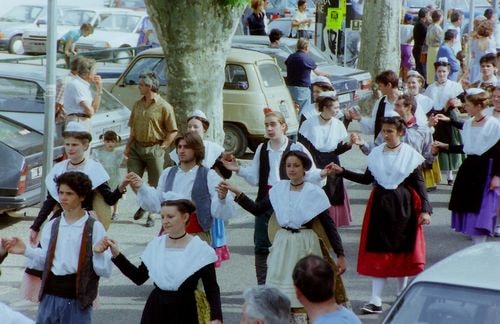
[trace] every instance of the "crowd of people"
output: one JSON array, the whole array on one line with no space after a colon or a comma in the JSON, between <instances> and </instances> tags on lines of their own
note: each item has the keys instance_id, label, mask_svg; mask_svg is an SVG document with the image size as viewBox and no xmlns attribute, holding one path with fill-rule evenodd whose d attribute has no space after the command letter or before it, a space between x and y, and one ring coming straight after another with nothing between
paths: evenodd
<instances>
[{"instance_id":1,"label":"crowd of people","mask_svg":"<svg viewBox=\"0 0 500 324\"><path fill-rule=\"evenodd\" d=\"M130 135L123 152L115 149L121 138L111 130L102 134L103 147L90 153L92 115L99 109L102 86L92 60L79 58L71 62L72 72L58 86L58 114L65 123L62 133L67 159L56 164L45 179L48 195L30 229L27 243L20 237L1 237L0 262L8 253L24 255L28 260L22 286L25 299L40 302L36 323L91 323L93 304L98 297L99 277L110 277L113 264L138 286L150 279L155 283L144 307L141 323L222 323L221 297L215 269L231 256L226 240L224 221L237 216L236 203L255 216L254 229L255 274L258 286L245 291L242 323L337 323L361 323L349 308L349 298L341 277L348 267L338 226L350 226L352 219L345 179L372 186L361 227L357 272L371 278L371 299L360 308L365 315L382 313L382 293L388 278L395 278L398 283L397 295L405 288L409 277L422 272L427 262L423 226L431 223L432 207L427 192L437 189L444 171L447 185L452 186L450 204L452 229L470 237L474 244L486 241L488 237L500 232L500 87L497 83L496 68L499 55L488 52L490 38L480 30L488 25L489 19L478 20L470 69L465 71L456 51L457 29L441 30L442 12L423 8L413 31L414 50L405 47L405 58L414 57L415 65L405 63L400 75L390 69L373 78L382 96L373 104L371 115L365 116L352 107L340 112L339 100L331 83L308 56L308 40L298 38L296 52L287 59L289 90L299 109L297 117L301 120L297 144L286 136L288 128L285 118L275 107L264 109L266 140L256 148L252 161L242 167L234 156L217 143L202 139L211 123L201 110L194 110L187 120L187 130L178 130L173 107L158 94L159 80L155 73L144 71L139 78L140 97L133 107L129 122ZM121 252L118 242L105 232L117 217L116 204L129 187L136 193L138 208L133 217L136 221L148 213L146 226L154 226L154 215L161 215L161 230L146 246L137 267ZM339 156L356 146L368 157L365 173L358 173L341 166ZM248 196L230 179L233 173L259 189L255 200ZM250 19L252 31L266 32L260 26L262 9L259 3ZM464 15L454 10L450 15L453 25L458 28ZM352 121L357 121L363 134L348 130ZM173 149L168 157L172 164L165 167L165 153L171 145ZM295 26L300 37L301 27L308 21L299 19ZM127 174L123 178L117 170L126 164ZM472 68L477 58L478 74ZM13 318L21 318L19 314L9 311ZM409 35L404 45L412 44Z\"/></svg>"}]
</instances>

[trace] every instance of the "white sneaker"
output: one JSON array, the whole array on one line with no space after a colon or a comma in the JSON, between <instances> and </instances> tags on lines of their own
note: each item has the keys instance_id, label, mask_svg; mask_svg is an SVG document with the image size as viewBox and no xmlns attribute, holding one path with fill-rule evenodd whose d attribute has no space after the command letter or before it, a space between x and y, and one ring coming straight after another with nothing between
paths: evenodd
<instances>
[{"instance_id":1,"label":"white sneaker","mask_svg":"<svg viewBox=\"0 0 500 324\"><path fill-rule=\"evenodd\" d=\"M498 225L495 227L494 234L496 237L500 237L500 225Z\"/></svg>"}]
</instances>

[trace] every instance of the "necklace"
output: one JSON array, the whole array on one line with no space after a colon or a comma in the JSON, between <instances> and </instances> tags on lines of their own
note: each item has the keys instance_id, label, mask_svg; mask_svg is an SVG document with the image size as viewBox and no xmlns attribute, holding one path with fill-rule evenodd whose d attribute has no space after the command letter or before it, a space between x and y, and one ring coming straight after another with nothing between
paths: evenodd
<instances>
[{"instance_id":1,"label":"necklace","mask_svg":"<svg viewBox=\"0 0 500 324\"><path fill-rule=\"evenodd\" d=\"M401 141L400 143L392 147L388 146L387 144L386 147L392 150L397 148L398 147L403 143Z\"/></svg>"},{"instance_id":2,"label":"necklace","mask_svg":"<svg viewBox=\"0 0 500 324\"><path fill-rule=\"evenodd\" d=\"M304 181L300 182L302 183L294 184L290 182L290 185L293 187L298 187L304 184Z\"/></svg>"},{"instance_id":3,"label":"necklace","mask_svg":"<svg viewBox=\"0 0 500 324\"><path fill-rule=\"evenodd\" d=\"M480 123L482 120L486 118L486 115L485 115L480 118L474 121L477 123Z\"/></svg>"},{"instance_id":4,"label":"necklace","mask_svg":"<svg viewBox=\"0 0 500 324\"><path fill-rule=\"evenodd\" d=\"M74 166L76 166L82 164L85 160L85 156L81 161L77 163L73 163L72 161L69 161L70 164Z\"/></svg>"},{"instance_id":5,"label":"necklace","mask_svg":"<svg viewBox=\"0 0 500 324\"><path fill-rule=\"evenodd\" d=\"M187 234L187 232L186 232L180 236L176 237L169 236L170 239L174 240L178 240L186 236Z\"/></svg>"},{"instance_id":6,"label":"necklace","mask_svg":"<svg viewBox=\"0 0 500 324\"><path fill-rule=\"evenodd\" d=\"M322 114L319 115L321 118L322 119L325 121L330 121L331 119L332 118L327 119L322 116Z\"/></svg>"}]
</instances>

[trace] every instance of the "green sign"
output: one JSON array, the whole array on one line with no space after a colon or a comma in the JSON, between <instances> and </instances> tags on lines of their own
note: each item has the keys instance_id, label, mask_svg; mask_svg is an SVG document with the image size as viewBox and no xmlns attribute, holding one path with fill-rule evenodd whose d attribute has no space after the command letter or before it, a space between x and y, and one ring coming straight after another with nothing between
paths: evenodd
<instances>
[{"instance_id":1,"label":"green sign","mask_svg":"<svg viewBox=\"0 0 500 324\"><path fill-rule=\"evenodd\" d=\"M357 30L357 31L361 30L362 22L362 20L351 20L350 28L353 30Z\"/></svg>"},{"instance_id":2,"label":"green sign","mask_svg":"<svg viewBox=\"0 0 500 324\"><path fill-rule=\"evenodd\" d=\"M342 29L343 14L342 9L338 8L328 8L326 20L326 26L327 30L338 30Z\"/></svg>"}]
</instances>

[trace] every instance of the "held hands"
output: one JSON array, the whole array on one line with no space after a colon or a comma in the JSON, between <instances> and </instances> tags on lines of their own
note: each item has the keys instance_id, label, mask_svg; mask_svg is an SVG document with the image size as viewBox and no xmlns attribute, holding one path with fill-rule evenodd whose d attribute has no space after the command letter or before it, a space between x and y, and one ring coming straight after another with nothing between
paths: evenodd
<instances>
[{"instance_id":1,"label":"held hands","mask_svg":"<svg viewBox=\"0 0 500 324\"><path fill-rule=\"evenodd\" d=\"M431 222L431 218L430 214L426 212L421 212L418 219L418 223L422 225L429 225Z\"/></svg>"},{"instance_id":2,"label":"held hands","mask_svg":"<svg viewBox=\"0 0 500 324\"><path fill-rule=\"evenodd\" d=\"M24 242L18 237L13 237L11 238L3 239L2 241L2 245L4 249L6 249L9 253L14 254L24 254L26 250L26 246Z\"/></svg>"},{"instance_id":3,"label":"held hands","mask_svg":"<svg viewBox=\"0 0 500 324\"><path fill-rule=\"evenodd\" d=\"M94 245L93 250L95 253L102 253L106 251L109 247L113 257L119 256L120 252L118 245L116 241L106 236L97 243Z\"/></svg>"},{"instance_id":4,"label":"held hands","mask_svg":"<svg viewBox=\"0 0 500 324\"><path fill-rule=\"evenodd\" d=\"M364 139L363 139L359 133L352 133L350 136L350 143L353 144L360 146L363 146L365 143Z\"/></svg>"},{"instance_id":5,"label":"held hands","mask_svg":"<svg viewBox=\"0 0 500 324\"><path fill-rule=\"evenodd\" d=\"M226 190L230 191L237 196L237 195L241 194L241 189L240 191L237 187L226 181L222 181L219 185L218 187L224 188Z\"/></svg>"},{"instance_id":6,"label":"held hands","mask_svg":"<svg viewBox=\"0 0 500 324\"><path fill-rule=\"evenodd\" d=\"M321 170L320 175L321 177L325 177L331 175L333 172L333 167L334 163L332 162L325 166L323 170Z\"/></svg>"},{"instance_id":7,"label":"held hands","mask_svg":"<svg viewBox=\"0 0 500 324\"><path fill-rule=\"evenodd\" d=\"M350 118L350 119L358 121L362 120L361 119L361 115L358 110L352 107L348 109L349 114Z\"/></svg>"},{"instance_id":8,"label":"held hands","mask_svg":"<svg viewBox=\"0 0 500 324\"><path fill-rule=\"evenodd\" d=\"M143 183L142 178L137 175L137 174L133 172L129 172L125 177L124 181L128 182L132 188L136 191L141 187Z\"/></svg>"},{"instance_id":9,"label":"held hands","mask_svg":"<svg viewBox=\"0 0 500 324\"><path fill-rule=\"evenodd\" d=\"M334 163L333 163L328 164L333 166L331 166L332 168L332 172L336 174L340 174L344 172L343 168L338 165Z\"/></svg>"},{"instance_id":10,"label":"held hands","mask_svg":"<svg viewBox=\"0 0 500 324\"><path fill-rule=\"evenodd\" d=\"M240 169L240 167L236 159L233 154L224 154L222 159L221 160L225 168L231 171L238 173Z\"/></svg>"},{"instance_id":11,"label":"held hands","mask_svg":"<svg viewBox=\"0 0 500 324\"><path fill-rule=\"evenodd\" d=\"M226 186L224 181L222 181L216 186L216 190L218 194L218 198L221 200L223 200L226 198L228 191L228 187Z\"/></svg>"}]
</instances>

